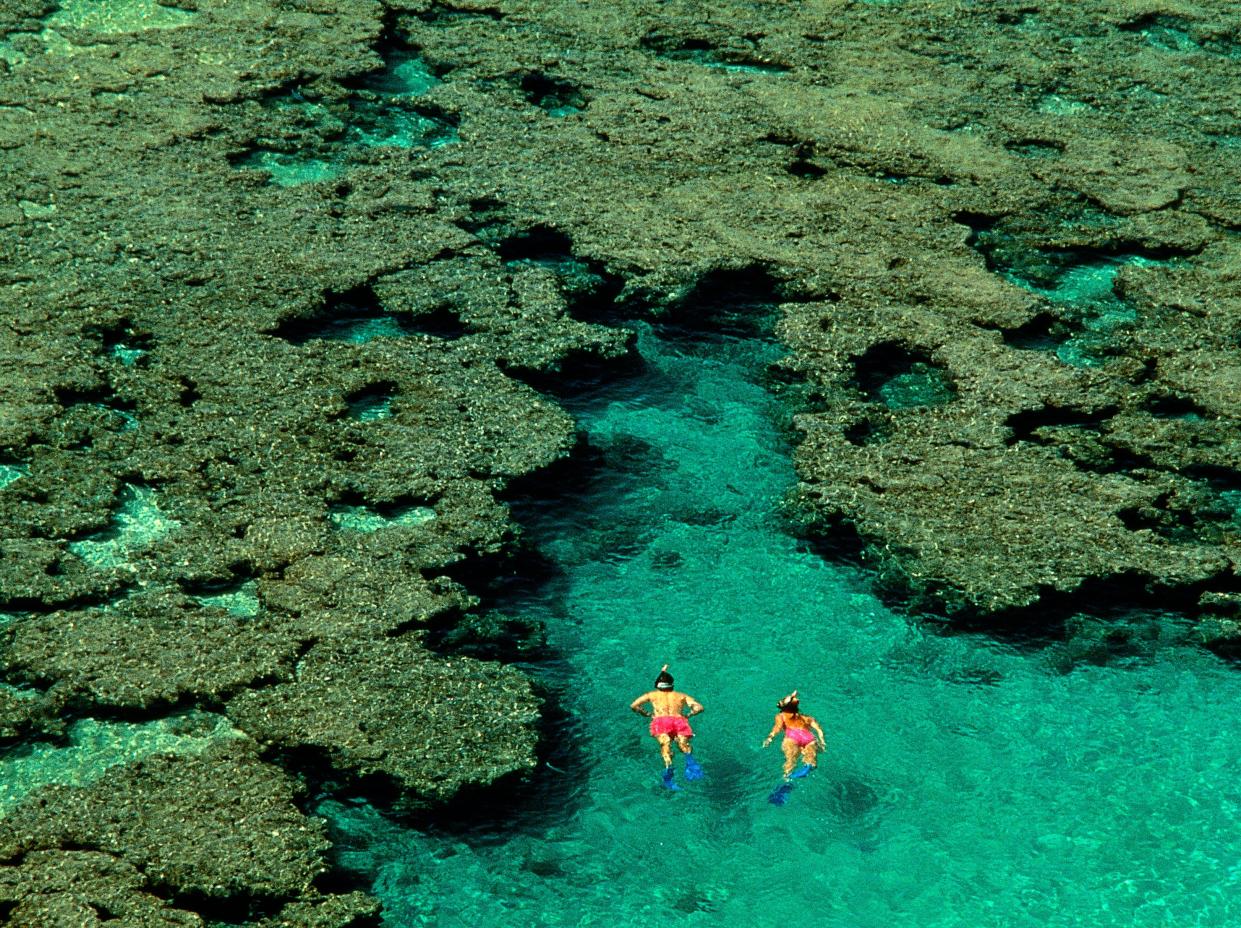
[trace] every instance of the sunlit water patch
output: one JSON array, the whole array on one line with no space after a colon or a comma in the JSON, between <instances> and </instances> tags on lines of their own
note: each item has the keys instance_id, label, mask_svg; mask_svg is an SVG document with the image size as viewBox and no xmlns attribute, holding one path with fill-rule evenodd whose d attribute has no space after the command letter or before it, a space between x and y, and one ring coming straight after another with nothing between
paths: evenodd
<instances>
[{"instance_id":1,"label":"sunlit water patch","mask_svg":"<svg viewBox=\"0 0 1241 928\"><path fill-rule=\"evenodd\" d=\"M886 609L854 570L826 563L786 534L777 507L795 479L772 399L755 381L779 350L757 339L665 340L646 327L639 335L648 375L579 396L570 406L605 462L604 468L544 505L517 509L523 525L562 572L554 582L511 594L503 610L543 619L560 660L553 670L535 668L563 698L563 774L546 767L546 803L516 825L512 808L472 827L421 832L390 823L364 804L322 806L334 823L342 864L369 876L393 926L651 925L743 926L815 922L845 926L1229 925L1241 918L1235 839L1241 816L1235 772L1241 753L1241 681L1233 670L1200 649L1168 646L1128 659L1061 671L1043 653L1018 651L981 636L939 637ZM626 708L665 662L708 711L693 721L706 778L667 792L659 785L660 760L642 721ZM760 749L780 696L796 686L828 732L829 749L818 771L797 785L782 808L767 802L781 770L778 748Z\"/></svg>"},{"instance_id":2,"label":"sunlit water patch","mask_svg":"<svg viewBox=\"0 0 1241 928\"><path fill-rule=\"evenodd\" d=\"M65 27L107 33L137 32L149 29L175 28L189 24L196 15L192 10L181 9L171 4L162 4L152 0L62 0L57 10L45 20L46 25L54 29Z\"/></svg>"},{"instance_id":3,"label":"sunlit water patch","mask_svg":"<svg viewBox=\"0 0 1241 928\"><path fill-rule=\"evenodd\" d=\"M1065 95L1054 93L1049 93L1042 96L1039 101L1038 108L1039 112L1049 115L1060 116L1078 116L1092 111L1093 107L1085 102Z\"/></svg>"},{"instance_id":4,"label":"sunlit water patch","mask_svg":"<svg viewBox=\"0 0 1241 928\"><path fill-rule=\"evenodd\" d=\"M1209 28L1201 29L1198 35L1194 34L1194 23L1178 16L1161 14L1153 15L1142 16L1135 24L1121 27L1135 32L1151 47L1165 53L1180 55L1206 54L1234 58L1241 57L1241 46L1227 30L1216 31Z\"/></svg>"},{"instance_id":5,"label":"sunlit water patch","mask_svg":"<svg viewBox=\"0 0 1241 928\"><path fill-rule=\"evenodd\" d=\"M922 363L915 363L908 372L895 375L878 390L884 404L893 410L926 406L942 405L950 401L955 395L955 391L945 375L935 367Z\"/></svg>"},{"instance_id":6,"label":"sunlit water patch","mask_svg":"<svg viewBox=\"0 0 1241 928\"><path fill-rule=\"evenodd\" d=\"M252 617L258 614L260 605L257 593L257 583L253 580L249 580L212 591L193 594L192 598L203 606L223 609L234 615L241 617Z\"/></svg>"},{"instance_id":7,"label":"sunlit water patch","mask_svg":"<svg viewBox=\"0 0 1241 928\"><path fill-rule=\"evenodd\" d=\"M1224 491L1219 494L1223 504L1231 514L1230 521L1235 530L1241 531L1241 490L1231 490L1229 491Z\"/></svg>"},{"instance_id":8,"label":"sunlit water patch","mask_svg":"<svg viewBox=\"0 0 1241 928\"><path fill-rule=\"evenodd\" d=\"M395 48L388 51L384 69L366 77L362 83L363 87L376 93L394 96L417 96L425 94L441 83L423 58L412 50L403 48Z\"/></svg>"},{"instance_id":9,"label":"sunlit water patch","mask_svg":"<svg viewBox=\"0 0 1241 928\"><path fill-rule=\"evenodd\" d=\"M17 34L0 43L0 58L15 66L29 60L31 54L55 54L68 55L88 53L109 48L106 44L82 44L67 36L78 30L106 34L121 34L156 29L179 28L190 24L197 15L194 11L158 3L154 0L63 0L56 9L42 20L44 28L36 32Z\"/></svg>"},{"instance_id":10,"label":"sunlit water patch","mask_svg":"<svg viewBox=\"0 0 1241 928\"><path fill-rule=\"evenodd\" d=\"M367 422L380 421L392 418L392 406L393 398L391 394L385 391L367 391L349 399L348 403L349 415L358 421Z\"/></svg>"},{"instance_id":11,"label":"sunlit water patch","mask_svg":"<svg viewBox=\"0 0 1241 928\"><path fill-rule=\"evenodd\" d=\"M90 404L102 412L114 425L115 430L121 432L130 432L139 428L139 421L133 412L120 406L103 403Z\"/></svg>"},{"instance_id":12,"label":"sunlit water patch","mask_svg":"<svg viewBox=\"0 0 1241 928\"><path fill-rule=\"evenodd\" d=\"M321 308L314 315L285 319L272 333L296 345L302 345L313 340L345 342L358 345L380 338L391 339L428 336L439 339L460 338L466 332L458 316L447 311L419 314L386 312L382 302L369 287L360 287L346 292L330 294ZM345 397L352 416L359 419L369 408L375 418L384 418L384 402L394 396L395 384L388 382L370 384ZM372 400L377 406L371 409Z\"/></svg>"},{"instance_id":13,"label":"sunlit water patch","mask_svg":"<svg viewBox=\"0 0 1241 928\"><path fill-rule=\"evenodd\" d=\"M28 474L28 466L22 464L12 463L0 463L0 489L7 487Z\"/></svg>"},{"instance_id":14,"label":"sunlit water patch","mask_svg":"<svg viewBox=\"0 0 1241 928\"><path fill-rule=\"evenodd\" d=\"M262 170L270 174L271 182L277 186L286 187L332 179L342 173L342 166L318 158L308 157L295 153L288 153L259 149L248 154L236 163L237 167Z\"/></svg>"},{"instance_id":15,"label":"sunlit water patch","mask_svg":"<svg viewBox=\"0 0 1241 928\"><path fill-rule=\"evenodd\" d=\"M110 354L123 365L127 367L132 367L136 365L139 359L143 357L147 352L143 349L129 346L119 342L112 345L110 349Z\"/></svg>"},{"instance_id":16,"label":"sunlit water patch","mask_svg":"<svg viewBox=\"0 0 1241 928\"><path fill-rule=\"evenodd\" d=\"M87 538L69 542L69 550L93 566L102 569L128 565L130 556L166 535L180 524L163 513L158 504L154 488L146 486L130 484L125 487L108 529Z\"/></svg>"},{"instance_id":17,"label":"sunlit water patch","mask_svg":"<svg viewBox=\"0 0 1241 928\"><path fill-rule=\"evenodd\" d=\"M1011 236L983 228L972 237L971 244L987 257L988 264L1010 281L1047 299L1056 309L1057 320L1043 332L1010 331L1008 341L1018 347L1053 351L1062 362L1079 367L1095 367L1106 363L1114 356L1117 333L1139 322L1136 306L1116 291L1117 276L1126 268L1152 268L1176 265L1180 259L1157 257L1136 253L1107 254L1090 251L1027 248ZM1114 216L1089 216L1090 224L1104 230L1115 222Z\"/></svg>"},{"instance_id":18,"label":"sunlit water patch","mask_svg":"<svg viewBox=\"0 0 1241 928\"><path fill-rule=\"evenodd\" d=\"M56 784L82 787L97 780L112 767L136 761L156 753L199 753L220 739L244 736L223 717L206 712L189 712L149 722L133 723L82 719L69 728L68 744L60 745L42 742L10 749L0 754L0 816L10 811L27 795L42 786Z\"/></svg>"},{"instance_id":19,"label":"sunlit water patch","mask_svg":"<svg viewBox=\"0 0 1241 928\"><path fill-rule=\"evenodd\" d=\"M1066 363L1076 366L1095 366L1105 360L1107 339L1112 332L1137 320L1137 314L1132 304L1120 298L1115 291L1115 280L1122 267L1151 267L1168 263L1136 255L1104 256L1102 258L1068 267L1051 288L1034 288L1055 302L1069 308L1069 317L1081 326L1081 332L1065 340L1056 350L1057 356Z\"/></svg>"},{"instance_id":20,"label":"sunlit water patch","mask_svg":"<svg viewBox=\"0 0 1241 928\"><path fill-rule=\"evenodd\" d=\"M432 149L458 141L456 127L445 117L419 100L441 83L423 59L408 49L388 49L386 68L357 82L343 106L334 108L307 98L299 88L265 100L264 105L274 121L284 126L283 140L260 139L253 149L240 155L233 162L236 167L267 171L274 185L286 187L332 179L343 174L364 149L388 147L405 148L424 147Z\"/></svg>"},{"instance_id":21,"label":"sunlit water patch","mask_svg":"<svg viewBox=\"0 0 1241 928\"><path fill-rule=\"evenodd\" d=\"M331 340L345 341L356 344L362 344L377 338L399 338L408 334L396 318L387 315L371 316L347 317L331 321L325 325L315 337Z\"/></svg>"},{"instance_id":22,"label":"sunlit water patch","mask_svg":"<svg viewBox=\"0 0 1241 928\"><path fill-rule=\"evenodd\" d=\"M432 520L437 516L433 508L422 506L411 506L397 507L387 511L381 511L372 507L357 505L340 505L332 508L329 513L329 522L340 531L367 533L393 527L403 527L420 525Z\"/></svg>"},{"instance_id":23,"label":"sunlit water patch","mask_svg":"<svg viewBox=\"0 0 1241 928\"><path fill-rule=\"evenodd\" d=\"M1167 18L1159 18L1142 29L1139 34L1151 46L1167 52L1176 52L1187 53L1198 52L1202 50L1198 43L1194 40L1186 30L1174 24L1175 20Z\"/></svg>"},{"instance_id":24,"label":"sunlit water patch","mask_svg":"<svg viewBox=\"0 0 1241 928\"><path fill-rule=\"evenodd\" d=\"M947 371L923 354L892 343L882 343L869 349L855 360L855 384L869 400L879 402L893 410L943 405L952 401L956 396L956 389Z\"/></svg>"}]
</instances>

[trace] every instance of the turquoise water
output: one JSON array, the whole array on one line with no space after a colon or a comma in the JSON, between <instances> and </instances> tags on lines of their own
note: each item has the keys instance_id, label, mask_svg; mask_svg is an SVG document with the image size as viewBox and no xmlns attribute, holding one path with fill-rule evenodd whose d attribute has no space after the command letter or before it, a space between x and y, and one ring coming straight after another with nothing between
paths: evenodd
<instances>
[{"instance_id":1,"label":"turquoise water","mask_svg":"<svg viewBox=\"0 0 1241 928\"><path fill-rule=\"evenodd\" d=\"M1236 773L1241 747L1241 676L1196 648L1156 648L1152 655L1056 672L1046 650L1023 650L976 635L941 637L884 607L858 572L812 555L784 530L778 505L794 479L775 401L759 383L764 366L781 352L762 340L664 338L644 325L638 344L649 368L642 377L579 393L569 404L604 464L543 506L517 512L556 570L553 579L506 599L507 612L543 619L558 662L532 669L558 694L560 744L534 801L422 832L389 822L365 804L326 803L345 865L373 884L392 926L648 925L1032 926L1224 925L1241 920L1241 871L1235 852L1241 805ZM627 709L664 663L708 711L693 722L706 779L670 793L659 786L660 761L642 720ZM780 777L779 748L760 749L778 697L795 687L827 731L829 748L818 771L797 785L783 808L766 801Z\"/></svg>"},{"instance_id":2,"label":"turquoise water","mask_svg":"<svg viewBox=\"0 0 1241 928\"><path fill-rule=\"evenodd\" d=\"M206 607L223 609L234 615L241 617L253 617L259 614L260 606L256 581L248 580L211 592L192 596L197 602Z\"/></svg>"},{"instance_id":3,"label":"turquoise water","mask_svg":"<svg viewBox=\"0 0 1241 928\"><path fill-rule=\"evenodd\" d=\"M1035 347L1051 349L1062 362L1077 367L1097 367L1106 364L1113 356L1116 336L1140 321L1135 306L1116 292L1117 276L1127 268L1146 269L1175 266L1179 259L1154 258L1136 253L1110 254L1032 249L1025 252L1004 236L985 230L975 239L997 271L1012 282L1044 297L1058 307L1060 320L1055 332Z\"/></svg>"},{"instance_id":4,"label":"turquoise water","mask_svg":"<svg viewBox=\"0 0 1241 928\"><path fill-rule=\"evenodd\" d=\"M67 548L95 568L103 569L132 566L129 562L129 555L146 547L178 527L179 523L164 514L158 504L155 490L147 486L128 484L123 489L120 501L113 514L109 528L94 535L68 543Z\"/></svg>"},{"instance_id":5,"label":"turquoise water","mask_svg":"<svg viewBox=\"0 0 1241 928\"><path fill-rule=\"evenodd\" d=\"M224 717L213 713L193 710L149 722L128 722L81 719L70 726L65 744L40 743L4 750L0 773L0 816L7 814L35 789L51 784L85 786L97 781L112 767L135 762L155 754L193 754L201 752L220 740L243 737Z\"/></svg>"},{"instance_id":6,"label":"turquoise water","mask_svg":"<svg viewBox=\"0 0 1241 928\"><path fill-rule=\"evenodd\" d=\"M436 516L434 509L423 506L408 506L398 507L389 512L382 512L370 507L358 505L338 505L329 510L329 521L337 530L366 533L392 527L419 525L433 520Z\"/></svg>"},{"instance_id":7,"label":"turquoise water","mask_svg":"<svg viewBox=\"0 0 1241 928\"><path fill-rule=\"evenodd\" d=\"M915 363L908 372L897 374L879 388L878 393L885 405L894 410L926 406L942 405L950 401L955 395L955 390L942 372L924 363Z\"/></svg>"},{"instance_id":8,"label":"turquoise water","mask_svg":"<svg viewBox=\"0 0 1241 928\"><path fill-rule=\"evenodd\" d=\"M367 391L352 398L348 401L349 415L356 420L367 422L388 419L392 417L392 396L384 392L378 391Z\"/></svg>"},{"instance_id":9,"label":"turquoise water","mask_svg":"<svg viewBox=\"0 0 1241 928\"><path fill-rule=\"evenodd\" d=\"M10 463L0 463L0 490L5 488L28 474L28 466L22 464Z\"/></svg>"},{"instance_id":10,"label":"turquoise water","mask_svg":"<svg viewBox=\"0 0 1241 928\"><path fill-rule=\"evenodd\" d=\"M410 49L388 48L384 69L361 80L348 98L347 112L335 112L326 105L308 99L299 88L265 100L264 106L276 125L286 125L288 133L301 139L291 148L287 140L276 144L261 140L257 146L234 162L236 167L266 171L275 186L290 187L336 178L346 172L354 158L364 150L385 147L434 149L458 141L457 128L433 112L420 110L417 99L428 94L441 83L426 63ZM332 141L325 143L311 140L317 134Z\"/></svg>"},{"instance_id":11,"label":"turquoise water","mask_svg":"<svg viewBox=\"0 0 1241 928\"><path fill-rule=\"evenodd\" d=\"M111 355L126 367L133 367L147 353L144 349L132 347L119 342L112 345L110 351Z\"/></svg>"},{"instance_id":12,"label":"turquoise water","mask_svg":"<svg viewBox=\"0 0 1241 928\"><path fill-rule=\"evenodd\" d=\"M189 25L197 15L194 11L161 4L154 0L62 0L57 4L48 4L51 10L42 20L42 29L36 33L13 33L0 42L0 59L18 67L29 60L28 49L33 47L47 54L71 55L93 52L108 48L101 44L80 44L82 39L72 34L78 30L113 35L157 29L172 29ZM27 50L15 47L11 39L19 37L35 40L26 46Z\"/></svg>"},{"instance_id":13,"label":"turquoise water","mask_svg":"<svg viewBox=\"0 0 1241 928\"><path fill-rule=\"evenodd\" d=\"M1079 333L1069 338L1057 348L1056 355L1065 363L1081 367L1097 366L1107 361L1109 336L1119 329L1137 321L1137 313L1133 306L1119 297L1114 288L1117 275L1123 267L1155 267L1169 263L1135 255L1103 256L1095 261L1070 266L1060 277L1053 288L1039 291L1055 302L1067 307L1070 317L1082 328Z\"/></svg>"}]
</instances>

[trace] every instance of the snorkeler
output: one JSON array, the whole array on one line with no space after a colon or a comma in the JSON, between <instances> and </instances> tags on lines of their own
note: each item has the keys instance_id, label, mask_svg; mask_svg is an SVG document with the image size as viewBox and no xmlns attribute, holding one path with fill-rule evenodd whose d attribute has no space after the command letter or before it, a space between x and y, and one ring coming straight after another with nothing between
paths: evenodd
<instances>
[{"instance_id":1,"label":"snorkeler","mask_svg":"<svg viewBox=\"0 0 1241 928\"><path fill-rule=\"evenodd\" d=\"M674 739L678 748L685 756L685 777L691 781L703 777L702 769L692 755L692 747L690 743L693 732L686 718L704 712L704 707L689 695L675 690L673 677L668 673L665 663L655 681L655 689L644 693L632 702L630 708L638 714L651 718L650 734L657 739L665 766L663 778L664 785L673 788L673 764L672 744ZM648 703L652 706L649 714L643 706Z\"/></svg>"},{"instance_id":2,"label":"snorkeler","mask_svg":"<svg viewBox=\"0 0 1241 928\"><path fill-rule=\"evenodd\" d=\"M786 779L792 776L799 754L805 768L798 768L797 776L804 776L815 768L818 748L826 749L824 731L813 717L800 713L798 693L795 689L791 694L780 700L777 705L780 710L777 714L771 731L761 746L765 749L780 732L784 732L782 747L785 758L783 771Z\"/></svg>"}]
</instances>

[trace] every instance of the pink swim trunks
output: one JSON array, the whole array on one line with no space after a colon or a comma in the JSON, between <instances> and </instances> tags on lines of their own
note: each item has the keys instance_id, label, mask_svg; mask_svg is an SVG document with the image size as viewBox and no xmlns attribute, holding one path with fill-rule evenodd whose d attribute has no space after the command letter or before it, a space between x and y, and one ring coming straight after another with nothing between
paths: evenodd
<instances>
[{"instance_id":1,"label":"pink swim trunks","mask_svg":"<svg viewBox=\"0 0 1241 928\"><path fill-rule=\"evenodd\" d=\"M815 737L813 733L808 729L796 728L790 728L785 730L785 735L786 739L791 740L798 745L804 747L814 743Z\"/></svg>"},{"instance_id":2,"label":"pink swim trunks","mask_svg":"<svg viewBox=\"0 0 1241 928\"><path fill-rule=\"evenodd\" d=\"M693 735L692 729L684 716L663 716L653 718L650 724L650 732L652 736L668 735L676 737L689 737Z\"/></svg>"}]
</instances>

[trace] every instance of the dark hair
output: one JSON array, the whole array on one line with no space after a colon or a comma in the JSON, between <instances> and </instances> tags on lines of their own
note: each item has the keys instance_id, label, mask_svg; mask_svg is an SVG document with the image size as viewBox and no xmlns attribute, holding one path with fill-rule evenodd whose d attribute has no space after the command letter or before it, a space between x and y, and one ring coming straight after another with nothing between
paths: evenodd
<instances>
[{"instance_id":1,"label":"dark hair","mask_svg":"<svg viewBox=\"0 0 1241 928\"><path fill-rule=\"evenodd\" d=\"M799 700L783 700L777 703L777 708L784 712L796 714L798 712L799 704Z\"/></svg>"},{"instance_id":2,"label":"dark hair","mask_svg":"<svg viewBox=\"0 0 1241 928\"><path fill-rule=\"evenodd\" d=\"M672 689L674 682L673 677L665 670L661 670L655 681L655 688L661 688Z\"/></svg>"}]
</instances>

